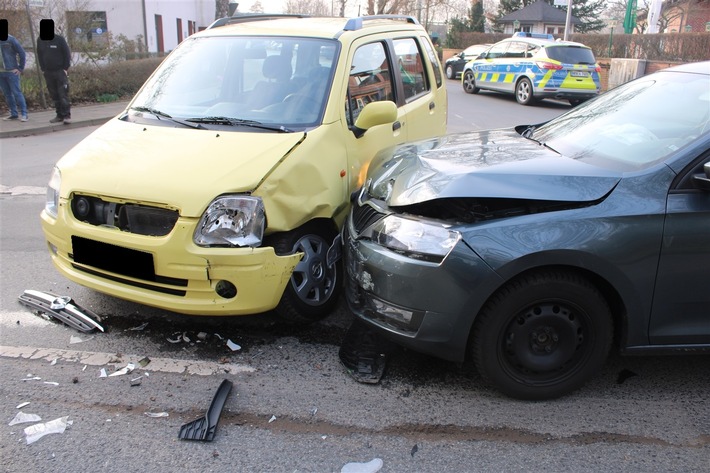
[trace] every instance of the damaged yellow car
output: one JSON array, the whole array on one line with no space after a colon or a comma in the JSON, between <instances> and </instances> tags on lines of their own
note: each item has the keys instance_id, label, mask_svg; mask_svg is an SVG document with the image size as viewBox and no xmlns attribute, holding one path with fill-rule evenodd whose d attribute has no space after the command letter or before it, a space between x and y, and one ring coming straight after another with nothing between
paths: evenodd
<instances>
[{"instance_id":1,"label":"damaged yellow car","mask_svg":"<svg viewBox=\"0 0 710 473\"><path fill-rule=\"evenodd\" d=\"M51 175L42 223L54 265L68 279L109 295L181 313L196 315L248 315L273 310L290 321L309 322L325 317L336 303L342 281L338 232L348 212L350 194L361 186L370 159L379 151L404 142L445 133L447 99L439 62L425 29L412 17L380 16L357 18L306 18L284 15L251 15L225 18L182 42L157 69L122 114L109 121L60 159Z\"/></svg>"}]
</instances>

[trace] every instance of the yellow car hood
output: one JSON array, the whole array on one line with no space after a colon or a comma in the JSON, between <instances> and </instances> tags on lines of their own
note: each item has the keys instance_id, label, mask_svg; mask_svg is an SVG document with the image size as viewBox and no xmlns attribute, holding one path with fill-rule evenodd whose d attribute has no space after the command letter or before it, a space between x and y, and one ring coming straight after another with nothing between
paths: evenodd
<instances>
[{"instance_id":1,"label":"yellow car hood","mask_svg":"<svg viewBox=\"0 0 710 473\"><path fill-rule=\"evenodd\" d=\"M68 152L57 164L62 174L61 195L65 199L75 192L96 195L111 199L164 205L178 209L182 216L198 217L215 197L223 193L252 191L290 151L304 139L304 133L240 132L149 126L112 119Z\"/></svg>"}]
</instances>

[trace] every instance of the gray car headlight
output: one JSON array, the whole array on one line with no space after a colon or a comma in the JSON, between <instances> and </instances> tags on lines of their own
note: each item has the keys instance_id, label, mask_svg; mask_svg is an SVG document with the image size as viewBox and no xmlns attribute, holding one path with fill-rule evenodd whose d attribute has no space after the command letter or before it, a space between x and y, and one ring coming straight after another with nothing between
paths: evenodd
<instances>
[{"instance_id":1,"label":"gray car headlight","mask_svg":"<svg viewBox=\"0 0 710 473\"><path fill-rule=\"evenodd\" d=\"M55 218L58 216L59 196L61 181L61 173L57 167L54 167L51 175L49 181L46 194L46 200L45 209L48 214Z\"/></svg>"},{"instance_id":2,"label":"gray car headlight","mask_svg":"<svg viewBox=\"0 0 710 473\"><path fill-rule=\"evenodd\" d=\"M406 218L395 215L389 215L372 226L367 233L371 240L394 251L405 253L410 257L441 261L449 254L461 237L458 232L450 230L441 224Z\"/></svg>"},{"instance_id":3,"label":"gray car headlight","mask_svg":"<svg viewBox=\"0 0 710 473\"><path fill-rule=\"evenodd\" d=\"M264 205L260 197L237 195L219 197L212 202L203 215L195 232L193 239L197 245L204 246L225 245L243 247L249 246L253 247L261 245L265 223Z\"/></svg>"}]
</instances>

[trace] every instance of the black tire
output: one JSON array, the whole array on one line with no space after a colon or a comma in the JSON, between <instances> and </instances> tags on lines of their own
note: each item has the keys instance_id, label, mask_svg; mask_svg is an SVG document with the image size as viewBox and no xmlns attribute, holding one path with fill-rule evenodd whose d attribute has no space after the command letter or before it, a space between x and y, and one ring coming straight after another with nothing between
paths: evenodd
<instances>
[{"instance_id":1,"label":"black tire","mask_svg":"<svg viewBox=\"0 0 710 473\"><path fill-rule=\"evenodd\" d=\"M533 87L531 82L528 78L524 77L516 84L515 93L516 101L522 105L530 105L534 103L535 99L534 100Z\"/></svg>"},{"instance_id":2,"label":"black tire","mask_svg":"<svg viewBox=\"0 0 710 473\"><path fill-rule=\"evenodd\" d=\"M275 312L285 321L303 324L315 322L327 316L334 309L341 291L342 281L342 270L340 260L329 268L326 263L327 252L338 230L322 223L309 223L298 229L275 236L270 241L277 254L292 254L300 251L304 252L304 256L295 268Z\"/></svg>"},{"instance_id":3,"label":"black tire","mask_svg":"<svg viewBox=\"0 0 710 473\"><path fill-rule=\"evenodd\" d=\"M454 73L453 68L451 65L447 65L445 69L446 77L451 80L452 79L454 79Z\"/></svg>"},{"instance_id":4,"label":"black tire","mask_svg":"<svg viewBox=\"0 0 710 473\"><path fill-rule=\"evenodd\" d=\"M539 400L556 398L576 390L601 369L609 352L613 336L613 323L610 309L603 295L587 280L575 274L555 271L528 275L511 282L495 294L480 313L474 325L471 348L475 365L483 378L509 397L527 400Z\"/></svg>"},{"instance_id":5,"label":"black tire","mask_svg":"<svg viewBox=\"0 0 710 473\"><path fill-rule=\"evenodd\" d=\"M586 101L583 99L568 99L569 102L572 107L575 107Z\"/></svg>"},{"instance_id":6,"label":"black tire","mask_svg":"<svg viewBox=\"0 0 710 473\"><path fill-rule=\"evenodd\" d=\"M464 72L464 77L462 82L463 88L466 93L473 94L477 94L480 90L475 83L475 77L472 70L468 70Z\"/></svg>"}]
</instances>

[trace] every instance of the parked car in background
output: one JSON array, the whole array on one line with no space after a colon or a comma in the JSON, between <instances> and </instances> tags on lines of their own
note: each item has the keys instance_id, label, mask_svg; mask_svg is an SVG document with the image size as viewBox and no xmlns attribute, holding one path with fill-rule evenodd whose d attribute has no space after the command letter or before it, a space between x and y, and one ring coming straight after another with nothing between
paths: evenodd
<instances>
[{"instance_id":1,"label":"parked car in background","mask_svg":"<svg viewBox=\"0 0 710 473\"><path fill-rule=\"evenodd\" d=\"M483 378L509 396L525 399L549 399L574 391L599 371L613 346L628 354L710 353L710 192L710 61L671 68L628 82L542 125L457 134L407 145L375 157L344 229L347 302L352 312L372 329L414 350L457 362L472 359Z\"/></svg>"},{"instance_id":2,"label":"parked car in background","mask_svg":"<svg viewBox=\"0 0 710 473\"><path fill-rule=\"evenodd\" d=\"M519 32L512 37L496 43L478 57L464 66L462 85L465 92L475 94L482 90L488 90L515 95L516 100L523 105L530 105L542 99L551 98L568 100L573 106L598 95L601 91L600 74L601 70L591 49L583 44L565 41L556 41L552 35L535 34Z\"/></svg>"},{"instance_id":3,"label":"parked car in background","mask_svg":"<svg viewBox=\"0 0 710 473\"><path fill-rule=\"evenodd\" d=\"M446 60L444 66L447 79L458 79L461 75L465 64L476 58L491 45L489 44L476 44L469 47Z\"/></svg>"},{"instance_id":4,"label":"parked car in background","mask_svg":"<svg viewBox=\"0 0 710 473\"><path fill-rule=\"evenodd\" d=\"M199 315L235 315L260 313L276 308L278 314L291 321L310 322L328 315L337 301L342 283L339 244L333 244L347 215L351 193L362 185L364 170L376 152L410 140L440 135L446 132L447 98L441 66L426 30L412 17L390 15L355 18L320 18L289 15L248 15L218 20L211 27L186 39L167 57L120 116L112 119L59 160L51 177L47 204L41 219L53 263L64 276L80 284L120 298L186 314Z\"/></svg>"}]
</instances>

